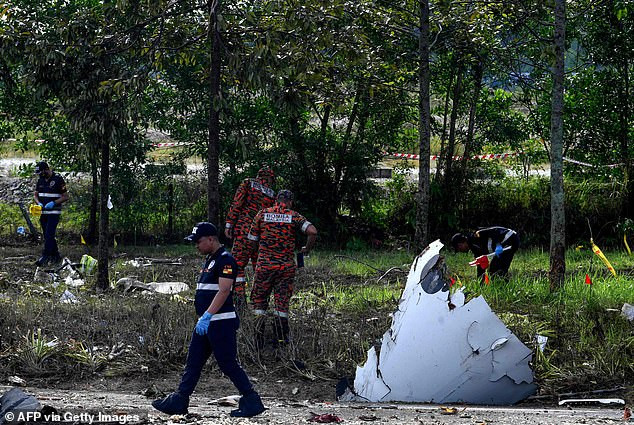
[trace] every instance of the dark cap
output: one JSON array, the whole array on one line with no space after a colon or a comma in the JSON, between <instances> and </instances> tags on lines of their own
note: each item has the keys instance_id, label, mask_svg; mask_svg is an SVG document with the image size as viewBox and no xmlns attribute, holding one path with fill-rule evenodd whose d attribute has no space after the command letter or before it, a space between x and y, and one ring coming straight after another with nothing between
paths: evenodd
<instances>
[{"instance_id":1,"label":"dark cap","mask_svg":"<svg viewBox=\"0 0 634 425\"><path fill-rule=\"evenodd\" d=\"M293 201L294 196L292 192L289 190L285 189L278 191L277 200L280 201Z\"/></svg>"},{"instance_id":2,"label":"dark cap","mask_svg":"<svg viewBox=\"0 0 634 425\"><path fill-rule=\"evenodd\" d=\"M462 233L457 233L453 235L451 239L451 243L454 249L457 249L458 244L462 242L466 242L467 240L467 236Z\"/></svg>"},{"instance_id":3,"label":"dark cap","mask_svg":"<svg viewBox=\"0 0 634 425\"><path fill-rule=\"evenodd\" d=\"M37 163L35 167L35 173L37 174L41 173L41 172L49 169L49 165L45 161L41 161Z\"/></svg>"},{"instance_id":4,"label":"dark cap","mask_svg":"<svg viewBox=\"0 0 634 425\"><path fill-rule=\"evenodd\" d=\"M210 236L217 236L218 234L216 226L211 223L207 222L198 222L194 227L191 234L183 239L193 242L197 242L201 237Z\"/></svg>"}]
</instances>

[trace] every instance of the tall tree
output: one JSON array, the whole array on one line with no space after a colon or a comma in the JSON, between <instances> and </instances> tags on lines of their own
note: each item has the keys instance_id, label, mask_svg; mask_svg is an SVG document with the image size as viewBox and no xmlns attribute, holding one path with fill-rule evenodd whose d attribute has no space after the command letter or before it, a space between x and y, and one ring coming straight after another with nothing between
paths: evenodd
<instances>
[{"instance_id":1,"label":"tall tree","mask_svg":"<svg viewBox=\"0 0 634 425\"><path fill-rule=\"evenodd\" d=\"M429 0L420 0L419 4L420 14L419 59L419 167L415 240L419 249L423 248L429 241L430 176L430 142L431 138L430 115L430 70L429 61L430 57L429 20Z\"/></svg>"},{"instance_id":2,"label":"tall tree","mask_svg":"<svg viewBox=\"0 0 634 425\"><path fill-rule=\"evenodd\" d=\"M208 140L207 165L208 171L207 194L208 220L213 223L219 225L220 198L219 189L219 161L220 139L220 121L221 95L220 85L221 75L221 41L219 23L220 0L209 0L209 37L211 46L209 79L210 99L208 130L209 131Z\"/></svg>"},{"instance_id":3,"label":"tall tree","mask_svg":"<svg viewBox=\"0 0 634 425\"><path fill-rule=\"evenodd\" d=\"M556 290L563 284L565 272L565 220L564 197L563 166L564 122L563 123L564 89L565 39L566 11L565 0L555 0L554 6L554 63L552 71L553 84L552 89L551 124L550 138L551 146L551 229L550 252L550 270L549 277L551 290Z\"/></svg>"}]
</instances>

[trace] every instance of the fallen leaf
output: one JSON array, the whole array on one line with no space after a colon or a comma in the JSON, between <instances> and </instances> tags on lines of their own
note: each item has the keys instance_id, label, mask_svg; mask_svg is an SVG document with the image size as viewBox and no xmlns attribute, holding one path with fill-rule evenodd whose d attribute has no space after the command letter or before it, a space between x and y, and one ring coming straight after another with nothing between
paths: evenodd
<instances>
[{"instance_id":1,"label":"fallen leaf","mask_svg":"<svg viewBox=\"0 0 634 425\"><path fill-rule=\"evenodd\" d=\"M457 408L441 406L440 408L441 412L439 412L443 415L453 415L457 413L458 411L458 409Z\"/></svg>"}]
</instances>

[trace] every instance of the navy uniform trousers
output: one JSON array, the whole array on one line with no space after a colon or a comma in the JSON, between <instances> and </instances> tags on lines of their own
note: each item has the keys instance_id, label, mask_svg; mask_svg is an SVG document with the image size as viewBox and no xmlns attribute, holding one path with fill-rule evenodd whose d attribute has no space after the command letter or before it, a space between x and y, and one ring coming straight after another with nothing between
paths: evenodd
<instances>
[{"instance_id":1,"label":"navy uniform trousers","mask_svg":"<svg viewBox=\"0 0 634 425\"><path fill-rule=\"evenodd\" d=\"M40 217L40 223L43 231L44 243L44 247L41 255L52 257L59 256L58 246L56 240L56 231L58 224L60 220L60 214L42 214Z\"/></svg>"},{"instance_id":2,"label":"navy uniform trousers","mask_svg":"<svg viewBox=\"0 0 634 425\"><path fill-rule=\"evenodd\" d=\"M211 321L207 335L198 335L194 330L189 348L185 369L178 391L182 395L189 397L193 392L199 380L203 368L206 362L213 353L220 369L233 383L242 395L246 395L255 392L245 372L237 361L237 345L236 332L239 326L239 318L221 320Z\"/></svg>"}]
</instances>

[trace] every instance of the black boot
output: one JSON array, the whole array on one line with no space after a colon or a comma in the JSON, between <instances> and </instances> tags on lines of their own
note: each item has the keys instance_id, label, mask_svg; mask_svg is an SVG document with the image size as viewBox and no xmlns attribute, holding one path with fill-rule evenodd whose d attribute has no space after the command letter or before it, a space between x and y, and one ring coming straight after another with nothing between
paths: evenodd
<instances>
[{"instance_id":1,"label":"black boot","mask_svg":"<svg viewBox=\"0 0 634 425\"><path fill-rule=\"evenodd\" d=\"M265 411L266 409L264 406L258 393L254 392L247 395L242 396L239 401L239 405L238 409L231 411L230 416L235 417L250 417L255 416Z\"/></svg>"},{"instance_id":2,"label":"black boot","mask_svg":"<svg viewBox=\"0 0 634 425\"><path fill-rule=\"evenodd\" d=\"M166 414L172 415L177 414L188 414L189 397L182 395L177 392L175 392L170 394L166 397L162 399L158 399L152 402L152 406L156 409Z\"/></svg>"},{"instance_id":3,"label":"black boot","mask_svg":"<svg viewBox=\"0 0 634 425\"><path fill-rule=\"evenodd\" d=\"M289 341L289 336L290 332L289 327L288 318L276 316L274 319L275 337L276 337L278 346L285 346Z\"/></svg>"},{"instance_id":4,"label":"black boot","mask_svg":"<svg viewBox=\"0 0 634 425\"><path fill-rule=\"evenodd\" d=\"M49 258L49 263L52 265L59 265L62 261L62 259L59 253L54 255Z\"/></svg>"},{"instance_id":5,"label":"black boot","mask_svg":"<svg viewBox=\"0 0 634 425\"><path fill-rule=\"evenodd\" d=\"M256 349L260 352L264 348L265 344L265 335L266 321L267 317L263 315L256 317L255 322L255 337Z\"/></svg>"}]
</instances>

